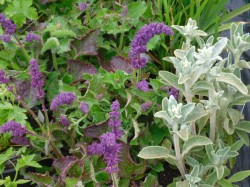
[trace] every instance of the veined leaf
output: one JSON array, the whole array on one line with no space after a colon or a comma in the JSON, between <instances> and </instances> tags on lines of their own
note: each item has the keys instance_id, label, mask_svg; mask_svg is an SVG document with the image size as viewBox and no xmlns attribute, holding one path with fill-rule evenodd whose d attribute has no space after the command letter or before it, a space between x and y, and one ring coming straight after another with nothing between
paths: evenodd
<instances>
[{"instance_id":1,"label":"veined leaf","mask_svg":"<svg viewBox=\"0 0 250 187\"><path fill-rule=\"evenodd\" d=\"M76 35L73 31L64 29L65 30L58 30L51 32L51 35L55 37L61 38L72 37L70 38L75 37L76 37Z\"/></svg>"},{"instance_id":2,"label":"veined leaf","mask_svg":"<svg viewBox=\"0 0 250 187\"><path fill-rule=\"evenodd\" d=\"M144 148L139 152L138 157L145 159L165 159L171 157L173 159L175 159L175 157L171 155L169 150L167 148L160 146L149 146Z\"/></svg>"},{"instance_id":3,"label":"veined leaf","mask_svg":"<svg viewBox=\"0 0 250 187\"><path fill-rule=\"evenodd\" d=\"M199 146L203 146L211 144L213 144L213 143L209 138L202 136L193 136L191 137L184 143L182 152L182 156L186 156L184 155L186 154L193 148Z\"/></svg>"}]
</instances>

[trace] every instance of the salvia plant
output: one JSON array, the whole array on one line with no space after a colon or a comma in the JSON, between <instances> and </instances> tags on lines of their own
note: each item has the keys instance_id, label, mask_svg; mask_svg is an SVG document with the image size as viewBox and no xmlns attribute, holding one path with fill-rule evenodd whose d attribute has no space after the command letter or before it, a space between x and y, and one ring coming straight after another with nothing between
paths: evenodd
<instances>
[{"instance_id":1,"label":"salvia plant","mask_svg":"<svg viewBox=\"0 0 250 187\"><path fill-rule=\"evenodd\" d=\"M243 33L243 24L232 23L230 39L210 36L216 30L223 30L220 24L249 9L249 4L235 12L229 13L222 12L228 0L218 1L184 1L180 5L179 1L134 1L54 0L0 0L0 177L0 185L8 187L23 185L27 186L56 187L109 187L139 187L168 186L172 187L219 186L236 186L233 184L250 176L249 170L230 175L230 171L234 166L238 151L244 144L249 146L249 122L245 121L242 113L245 103L250 100L249 87L242 83L240 71L244 68L250 69L249 63L241 58L242 53L250 49L250 35ZM206 17L213 14L224 16L219 20L209 20L205 25ZM167 172L171 174L170 180L164 177Z\"/></svg>"}]
</instances>

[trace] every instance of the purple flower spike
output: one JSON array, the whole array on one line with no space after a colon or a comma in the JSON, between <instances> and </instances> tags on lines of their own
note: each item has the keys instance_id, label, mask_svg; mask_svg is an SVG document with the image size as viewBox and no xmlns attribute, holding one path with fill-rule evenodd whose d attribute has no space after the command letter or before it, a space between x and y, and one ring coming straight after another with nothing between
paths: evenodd
<instances>
[{"instance_id":1,"label":"purple flower spike","mask_svg":"<svg viewBox=\"0 0 250 187\"><path fill-rule=\"evenodd\" d=\"M179 90L172 86L170 87L169 96L172 95L177 101L179 94Z\"/></svg>"},{"instance_id":2,"label":"purple flower spike","mask_svg":"<svg viewBox=\"0 0 250 187\"><path fill-rule=\"evenodd\" d=\"M105 161L107 165L106 169L105 170L109 173L115 173L119 171L118 165L119 161L119 153L121 152L121 148L122 148L121 144L117 143L116 140L116 135L113 133L111 132L103 134L100 138L101 144L104 148L103 153Z\"/></svg>"},{"instance_id":3,"label":"purple flower spike","mask_svg":"<svg viewBox=\"0 0 250 187\"><path fill-rule=\"evenodd\" d=\"M4 24L2 23L4 22L6 18L4 14L0 14L0 24Z\"/></svg>"},{"instance_id":4,"label":"purple flower spike","mask_svg":"<svg viewBox=\"0 0 250 187\"><path fill-rule=\"evenodd\" d=\"M41 40L40 36L37 35L33 33L28 33L26 36L26 41L28 42L37 41L41 41Z\"/></svg>"},{"instance_id":5,"label":"purple flower spike","mask_svg":"<svg viewBox=\"0 0 250 187\"><path fill-rule=\"evenodd\" d=\"M44 97L44 89L43 91L44 82L42 73L39 70L39 66L36 60L35 59L31 59L30 61L30 65L29 74L31 77L31 81L32 81L31 83L32 87L37 88L38 92L37 94L37 98L40 99Z\"/></svg>"},{"instance_id":6,"label":"purple flower spike","mask_svg":"<svg viewBox=\"0 0 250 187\"><path fill-rule=\"evenodd\" d=\"M5 71L4 70L0 70L0 84L5 84L9 82L9 78L7 76L6 78Z\"/></svg>"},{"instance_id":7,"label":"purple flower spike","mask_svg":"<svg viewBox=\"0 0 250 187\"><path fill-rule=\"evenodd\" d=\"M60 122L64 127L68 127L70 124L70 120L66 117L68 116L62 115L60 117Z\"/></svg>"},{"instance_id":8,"label":"purple flower spike","mask_svg":"<svg viewBox=\"0 0 250 187\"><path fill-rule=\"evenodd\" d=\"M87 7L87 3L83 2L81 2L78 7L78 9L82 12L83 10L84 12Z\"/></svg>"},{"instance_id":9,"label":"purple flower spike","mask_svg":"<svg viewBox=\"0 0 250 187\"><path fill-rule=\"evenodd\" d=\"M144 103L141 105L141 108L142 112L146 112L152 105L152 103L153 102L149 101Z\"/></svg>"},{"instance_id":10,"label":"purple flower spike","mask_svg":"<svg viewBox=\"0 0 250 187\"><path fill-rule=\"evenodd\" d=\"M81 102L80 106L80 110L85 114L87 114L89 112L89 108L87 103L83 102Z\"/></svg>"},{"instance_id":11,"label":"purple flower spike","mask_svg":"<svg viewBox=\"0 0 250 187\"><path fill-rule=\"evenodd\" d=\"M50 110L55 110L56 108L65 104L67 105L71 105L73 102L75 98L75 94L71 92L62 92L56 96L55 97L52 101L50 108Z\"/></svg>"},{"instance_id":12,"label":"purple flower spike","mask_svg":"<svg viewBox=\"0 0 250 187\"><path fill-rule=\"evenodd\" d=\"M9 132L11 133L13 137L12 136L11 142L15 144L23 145L27 145L28 143L28 138L27 140L26 135L27 131L25 126L24 128L21 124L14 122L16 121L8 121L8 122L4 124L1 126L0 127L0 133L4 133Z\"/></svg>"},{"instance_id":13,"label":"purple flower spike","mask_svg":"<svg viewBox=\"0 0 250 187\"><path fill-rule=\"evenodd\" d=\"M142 53L145 53L147 49L146 46L149 41L154 35L159 34L172 35L174 34L172 29L166 25L162 23L152 23L142 27L136 34L133 41L132 41L130 50L129 55L129 56L132 61L133 67L137 69L139 69L145 67L146 65L147 60L139 55Z\"/></svg>"},{"instance_id":14,"label":"purple flower spike","mask_svg":"<svg viewBox=\"0 0 250 187\"><path fill-rule=\"evenodd\" d=\"M149 83L145 80L143 80L141 81L136 84L136 88L144 92L148 92L150 90L149 85Z\"/></svg>"},{"instance_id":15,"label":"purple flower spike","mask_svg":"<svg viewBox=\"0 0 250 187\"><path fill-rule=\"evenodd\" d=\"M116 100L112 103L111 108L111 112L109 113L110 117L109 121L108 122L109 126L112 127L113 131L116 136L117 139L121 138L122 133L119 129L119 128L121 125L120 115L119 108L120 110L120 105L118 101Z\"/></svg>"},{"instance_id":16,"label":"purple flower spike","mask_svg":"<svg viewBox=\"0 0 250 187\"><path fill-rule=\"evenodd\" d=\"M16 25L10 20L5 20L2 22L2 26L4 29L6 34L10 34L10 35L15 33L16 29Z\"/></svg>"}]
</instances>

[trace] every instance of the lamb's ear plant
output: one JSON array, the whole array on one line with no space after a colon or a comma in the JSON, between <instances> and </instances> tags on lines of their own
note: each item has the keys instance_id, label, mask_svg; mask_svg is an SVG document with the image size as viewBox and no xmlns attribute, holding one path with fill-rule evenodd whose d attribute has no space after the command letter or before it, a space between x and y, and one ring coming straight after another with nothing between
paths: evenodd
<instances>
[{"instance_id":1,"label":"lamb's ear plant","mask_svg":"<svg viewBox=\"0 0 250 187\"><path fill-rule=\"evenodd\" d=\"M249 140L247 135L250 131L250 122L245 121L241 111L237 110L234 106L243 105L250 100L249 90L249 86L244 85L240 78L240 70L243 68L250 68L249 63L240 59L241 54L245 51L250 49L250 35L243 33L243 24L231 24L231 35L230 39L224 38L218 38L218 41L214 41L214 37L210 36L205 42L201 37L206 36L206 33L197 29L195 20L189 19L187 26L173 26L173 28L179 31L186 39L181 48L174 51L174 57L168 57L163 59L173 63L177 74L166 71L160 71L159 76L161 81L168 86L172 86L179 89L180 94L177 100L172 96L162 99L162 110L155 113L155 118L161 118L171 133L173 146L152 146L144 147L137 156L146 159L164 159L171 164L177 166L182 176L169 186L189 186L193 187L224 186L232 186L232 183L237 182L244 179L250 175L250 171L243 171L229 177L230 169L234 166L235 160L239 150L243 144L249 145ZM229 48L228 58L222 58L221 53ZM192 46L195 40L199 47Z\"/></svg>"}]
</instances>

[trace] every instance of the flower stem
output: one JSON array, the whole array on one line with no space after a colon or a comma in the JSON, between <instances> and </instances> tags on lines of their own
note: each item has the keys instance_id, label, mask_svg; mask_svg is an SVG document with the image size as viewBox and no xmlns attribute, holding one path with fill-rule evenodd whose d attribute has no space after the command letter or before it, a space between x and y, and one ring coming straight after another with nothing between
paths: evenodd
<instances>
[{"instance_id":1,"label":"flower stem","mask_svg":"<svg viewBox=\"0 0 250 187\"><path fill-rule=\"evenodd\" d=\"M214 142L215 138L216 124L216 111L213 111L211 108L210 113L210 132L209 136L210 140Z\"/></svg>"},{"instance_id":2,"label":"flower stem","mask_svg":"<svg viewBox=\"0 0 250 187\"><path fill-rule=\"evenodd\" d=\"M18 44L18 45L20 48L23 54L28 62L27 64L27 66L30 60L30 58L26 50L23 46L23 45L19 39L16 34L12 35L14 36Z\"/></svg>"},{"instance_id":3,"label":"flower stem","mask_svg":"<svg viewBox=\"0 0 250 187\"><path fill-rule=\"evenodd\" d=\"M94 28L93 27L92 19L91 18L88 10L84 11L86 12L87 19L90 26L90 28Z\"/></svg>"},{"instance_id":4,"label":"flower stem","mask_svg":"<svg viewBox=\"0 0 250 187\"><path fill-rule=\"evenodd\" d=\"M117 173L112 173L111 175L113 183L113 186L111 187L119 187L119 181L117 177Z\"/></svg>"}]
</instances>

